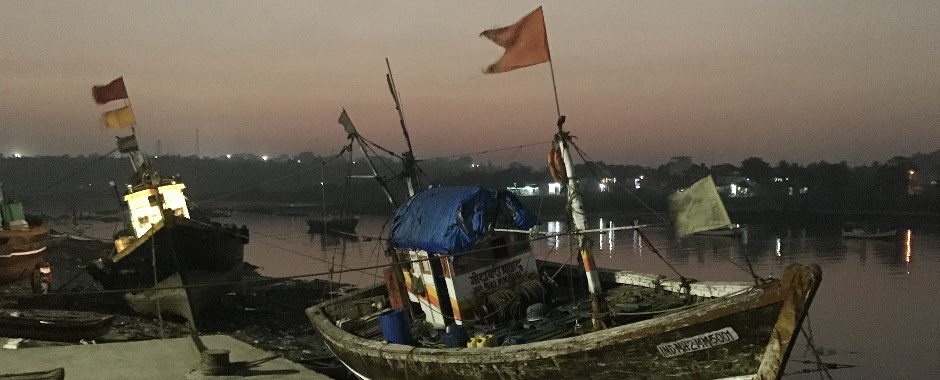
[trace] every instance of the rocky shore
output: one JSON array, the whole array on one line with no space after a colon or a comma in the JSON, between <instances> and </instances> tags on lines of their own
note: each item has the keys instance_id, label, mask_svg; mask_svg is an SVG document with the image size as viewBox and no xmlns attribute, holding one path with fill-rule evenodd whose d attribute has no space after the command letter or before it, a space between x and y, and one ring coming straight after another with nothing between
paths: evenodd
<instances>
[{"instance_id":1,"label":"rocky shore","mask_svg":"<svg viewBox=\"0 0 940 380\"><path fill-rule=\"evenodd\" d=\"M243 282L235 292L226 295L220 307L201 317L200 334L225 334L334 378L345 379L350 376L340 362L334 359L303 313L304 309L351 287L320 280L283 280L264 277L256 273L253 266L246 263ZM48 295L33 295L28 281L0 287L0 308L15 309L47 309L89 311L115 315L112 326L108 333L92 341L48 341L26 340L19 343L19 347L80 344L91 344L185 337L190 335L190 329L185 321L136 315L124 302L120 294L95 294L102 289L84 270L86 265L110 248L110 243L93 240L78 240L63 236L50 240L45 257L52 264L55 280Z\"/></svg>"}]
</instances>

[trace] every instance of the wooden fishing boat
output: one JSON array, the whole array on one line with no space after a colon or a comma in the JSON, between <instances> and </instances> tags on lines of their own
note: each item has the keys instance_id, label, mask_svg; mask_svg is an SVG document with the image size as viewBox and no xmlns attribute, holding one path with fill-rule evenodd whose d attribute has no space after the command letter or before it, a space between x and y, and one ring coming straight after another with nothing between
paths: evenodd
<instances>
[{"instance_id":1,"label":"wooden fishing boat","mask_svg":"<svg viewBox=\"0 0 940 380\"><path fill-rule=\"evenodd\" d=\"M0 189L0 285L12 283L30 278L35 269L36 265L44 261L43 257L49 237L49 227L43 223L30 224L25 219L21 202L12 202L4 200L2 187Z\"/></svg>"},{"instance_id":2,"label":"wooden fishing boat","mask_svg":"<svg viewBox=\"0 0 940 380\"><path fill-rule=\"evenodd\" d=\"M147 176L150 180L132 187L132 192L123 197L130 216L130 227L125 231L129 234L117 236L114 241L114 249L108 257L97 260L87 267L93 278L107 289L129 291L125 298L135 311L146 314L155 314L158 310L191 319L218 302L240 278L245 245L248 241L247 227L197 221L189 218L188 208L183 192L185 185L177 180L160 178L153 169L143 169L151 172Z\"/></svg>"},{"instance_id":3,"label":"wooden fishing boat","mask_svg":"<svg viewBox=\"0 0 940 380\"><path fill-rule=\"evenodd\" d=\"M585 213L571 158L572 137L563 128L565 117L560 114L548 162L553 179L566 182L568 216L573 256L579 256L580 266L540 261L532 252L533 233L529 230L537 221L510 192L473 186L432 187L415 194L410 173L415 173L412 149L401 158L412 198L397 208L386 251L392 263L385 273L385 282L308 308L305 313L330 350L356 376L363 379L524 379L587 378L591 379L658 378L704 379L725 378L780 379L800 328L822 278L819 266L789 265L780 279L755 277L755 283L707 282L599 268L595 264L587 234L602 230L587 230ZM707 177L669 200L679 237L731 224L711 177ZM502 45L517 39L503 33L517 33L517 26L486 31L482 34ZM542 31L540 8L519 22L533 22L528 30ZM404 117L390 71L388 80L405 134ZM344 110L339 120L353 137L356 131ZM526 41L544 41L544 35ZM650 250L653 246L639 233Z\"/></svg>"},{"instance_id":4,"label":"wooden fishing boat","mask_svg":"<svg viewBox=\"0 0 940 380\"><path fill-rule=\"evenodd\" d=\"M82 339L94 339L108 332L111 326L114 316L110 315L83 311L59 310L44 310L40 309L34 310L0 309L0 336L24 338L53 341L78 341Z\"/></svg>"},{"instance_id":5,"label":"wooden fishing boat","mask_svg":"<svg viewBox=\"0 0 940 380\"><path fill-rule=\"evenodd\" d=\"M841 236L845 238L866 239L888 239L898 237L898 229L882 229L869 227L867 223L861 222L851 222L843 225L841 232Z\"/></svg>"},{"instance_id":6,"label":"wooden fishing boat","mask_svg":"<svg viewBox=\"0 0 940 380\"><path fill-rule=\"evenodd\" d=\"M381 284L307 309L307 315L334 354L356 375L364 379L494 379L511 377L516 379L573 378L614 379L640 377L718 378L740 376L778 377L782 372L804 316L822 277L818 267L789 265L781 279L766 279L754 284L668 280L659 275L595 269L608 304L608 328L592 332L592 302L589 289L582 285L575 300L542 303L569 291L567 285L553 291L547 284L572 282L571 272L583 273L582 268L537 261L532 257L527 235L494 231L470 243L463 234L452 241L465 243L465 255L428 254L440 240L416 242L430 249L409 248L409 238L435 235L427 229L395 223L393 230L405 235L393 236L403 268L407 297L421 306L413 309L413 322L406 327L415 338L392 343L381 319L392 312L386 305L395 305L400 289ZM400 209L396 221L415 215L439 215L441 220L452 220L441 230L459 229L459 217L451 218L439 207L421 207L417 202L440 197L451 189L431 189L419 194ZM482 335L485 347L448 346L447 330L457 326L469 336ZM447 210L466 210L480 207L479 196ZM534 319L517 311L538 308L537 304L548 311ZM518 291L540 282L536 295ZM420 331L440 331L437 338ZM519 212L502 212L518 220ZM552 273L562 276L538 281ZM463 220L479 220L479 213ZM504 307L518 312L497 312Z\"/></svg>"},{"instance_id":7,"label":"wooden fishing boat","mask_svg":"<svg viewBox=\"0 0 940 380\"><path fill-rule=\"evenodd\" d=\"M88 265L88 271L96 281L108 290L126 290L125 299L135 311L147 314L166 313L181 316L195 323L202 312L215 306L240 278L244 255L244 245L249 242L247 226L226 225L192 218L184 192L185 186L180 179L163 177L139 149L135 134L117 138L118 151L128 154L134 170L134 175L119 203L122 210L125 228L114 237L114 249L106 256ZM128 97L121 77L107 85L94 87L92 93L99 104ZM131 127L132 131L136 122L132 114L116 119L108 119L115 112L130 112L127 107L106 113L105 122L113 129Z\"/></svg>"},{"instance_id":8,"label":"wooden fishing boat","mask_svg":"<svg viewBox=\"0 0 940 380\"><path fill-rule=\"evenodd\" d=\"M59 367L51 370L22 373L0 374L0 380L61 380L65 379L65 371L63 367Z\"/></svg>"},{"instance_id":9,"label":"wooden fishing boat","mask_svg":"<svg viewBox=\"0 0 940 380\"><path fill-rule=\"evenodd\" d=\"M307 223L309 227L309 233L342 234L355 235L359 219L355 217L347 217L343 218L313 219L308 219Z\"/></svg>"}]
</instances>

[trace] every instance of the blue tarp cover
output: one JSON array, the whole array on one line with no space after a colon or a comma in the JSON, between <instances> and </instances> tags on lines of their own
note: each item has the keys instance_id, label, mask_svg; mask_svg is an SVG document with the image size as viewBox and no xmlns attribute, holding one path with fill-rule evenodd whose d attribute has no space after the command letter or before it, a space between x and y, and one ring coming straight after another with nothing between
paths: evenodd
<instances>
[{"instance_id":1,"label":"blue tarp cover","mask_svg":"<svg viewBox=\"0 0 940 380\"><path fill-rule=\"evenodd\" d=\"M537 218L522 207L518 199L511 193L505 190L496 190L473 186L460 186L456 187L436 187L428 189L416 195L397 210L392 229L392 241L397 248L420 249L433 253L452 255L459 254L469 249L488 233L498 220L520 229L529 229L537 223Z\"/></svg>"}]
</instances>

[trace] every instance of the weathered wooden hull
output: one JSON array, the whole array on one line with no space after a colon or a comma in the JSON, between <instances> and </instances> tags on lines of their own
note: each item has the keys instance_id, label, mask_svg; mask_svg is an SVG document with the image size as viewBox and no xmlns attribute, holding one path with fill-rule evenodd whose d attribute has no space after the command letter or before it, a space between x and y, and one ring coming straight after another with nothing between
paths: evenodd
<instances>
[{"instance_id":1,"label":"weathered wooden hull","mask_svg":"<svg viewBox=\"0 0 940 380\"><path fill-rule=\"evenodd\" d=\"M538 379L554 378L639 379L653 378L708 379L750 375L760 379L780 378L797 332L821 279L820 268L793 265L787 268L783 278L739 294L710 300L688 309L671 314L575 337L502 347L449 349L419 348L364 339L336 327L325 310L329 305L384 293L384 285L372 288L307 309L307 315L335 355L360 377L371 379Z\"/></svg>"},{"instance_id":2,"label":"weathered wooden hull","mask_svg":"<svg viewBox=\"0 0 940 380\"><path fill-rule=\"evenodd\" d=\"M132 251L118 260L106 263L102 269L91 264L88 271L104 288L112 290L127 290L135 295L125 297L135 310L150 315L155 309L152 300L158 299L183 300L183 304L191 304L193 315L198 316L200 311L211 307L233 286L227 283L239 280L244 256L244 246L248 239L237 229L199 223L180 217L174 217L172 223L168 223L151 235L142 239ZM169 312L188 318L192 317L186 308L170 308ZM157 264L155 275L153 263L155 256ZM164 287L177 288L169 290L155 290ZM194 286L183 291L180 286ZM159 286L154 287L155 276ZM180 302L171 301L174 305Z\"/></svg>"},{"instance_id":3,"label":"weathered wooden hull","mask_svg":"<svg viewBox=\"0 0 940 380\"><path fill-rule=\"evenodd\" d=\"M110 315L88 312L59 310L26 310L0 309L0 336L14 337L54 341L77 341L83 339L94 339L106 333L110 328L114 315Z\"/></svg>"},{"instance_id":4,"label":"weathered wooden hull","mask_svg":"<svg viewBox=\"0 0 940 380\"><path fill-rule=\"evenodd\" d=\"M40 225L23 230L0 230L0 285L12 283L28 279L35 269L36 264L42 262L49 234L49 228L45 225Z\"/></svg>"}]
</instances>

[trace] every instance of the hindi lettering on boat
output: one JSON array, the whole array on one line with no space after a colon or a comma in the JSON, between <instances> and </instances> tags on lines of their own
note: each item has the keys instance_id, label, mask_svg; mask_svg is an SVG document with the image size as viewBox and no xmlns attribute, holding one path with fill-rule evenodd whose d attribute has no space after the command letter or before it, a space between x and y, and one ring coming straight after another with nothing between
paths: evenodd
<instances>
[{"instance_id":1,"label":"hindi lettering on boat","mask_svg":"<svg viewBox=\"0 0 940 380\"><path fill-rule=\"evenodd\" d=\"M540 6L514 24L504 27L484 31L480 35L489 39L505 49L503 56L496 62L485 68L484 73L499 73L547 62L551 60L542 7Z\"/></svg>"}]
</instances>

